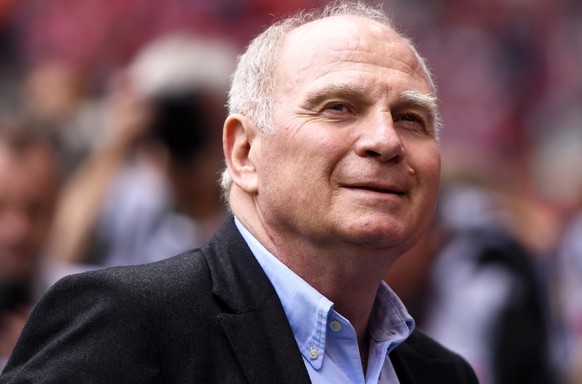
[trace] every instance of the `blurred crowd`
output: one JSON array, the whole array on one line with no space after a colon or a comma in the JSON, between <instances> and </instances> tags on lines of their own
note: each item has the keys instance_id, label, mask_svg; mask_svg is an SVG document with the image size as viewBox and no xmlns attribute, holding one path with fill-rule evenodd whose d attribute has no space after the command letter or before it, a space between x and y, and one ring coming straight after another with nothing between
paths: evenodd
<instances>
[{"instance_id":1,"label":"blurred crowd","mask_svg":"<svg viewBox=\"0 0 582 384\"><path fill-rule=\"evenodd\" d=\"M263 26L296 9L322 5L322 0L168 0L163 2L131 0L0 0L0 368L8 355L32 306L41 294L60 277L70 273L109 266L149 262L171 256L205 241L227 216L217 183L222 163L221 133L228 81L238 53ZM473 363L482 383L582 383L582 170L582 2L575 0L385 0L397 26L415 42L436 76L444 128L442 132L443 176L438 212L429 234L385 276L389 284L399 293L420 327Z\"/></svg>"}]
</instances>

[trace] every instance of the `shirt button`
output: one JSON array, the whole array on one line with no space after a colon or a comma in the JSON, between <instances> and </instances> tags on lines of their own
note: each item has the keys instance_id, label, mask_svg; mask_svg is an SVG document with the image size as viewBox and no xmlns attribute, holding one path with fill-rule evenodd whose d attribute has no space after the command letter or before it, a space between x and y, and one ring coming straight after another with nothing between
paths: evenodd
<instances>
[{"instance_id":1,"label":"shirt button","mask_svg":"<svg viewBox=\"0 0 582 384\"><path fill-rule=\"evenodd\" d=\"M338 332L341 330L342 326L340 322L336 320L332 320L329 325L330 329L334 332Z\"/></svg>"},{"instance_id":2,"label":"shirt button","mask_svg":"<svg viewBox=\"0 0 582 384\"><path fill-rule=\"evenodd\" d=\"M309 356L312 360L316 360L319 356L319 353L317 349L315 348L311 348L310 353L309 351Z\"/></svg>"}]
</instances>

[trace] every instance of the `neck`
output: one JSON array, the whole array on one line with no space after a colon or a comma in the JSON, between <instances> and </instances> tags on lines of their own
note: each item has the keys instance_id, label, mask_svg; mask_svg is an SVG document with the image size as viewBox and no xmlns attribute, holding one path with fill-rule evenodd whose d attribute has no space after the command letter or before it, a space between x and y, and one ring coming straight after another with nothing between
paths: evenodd
<instances>
[{"instance_id":1,"label":"neck","mask_svg":"<svg viewBox=\"0 0 582 384\"><path fill-rule=\"evenodd\" d=\"M344 243L327 243L316 244L300 235L295 236L285 233L284 229L274 228L264 225L260 218L252 214L235 209L234 213L241 222L267 250L319 292L334 303L334 309L351 322L355 329L360 346L364 345L366 339L368 322L379 286L395 258L388 249L375 249L356 244Z\"/></svg>"},{"instance_id":2,"label":"neck","mask_svg":"<svg viewBox=\"0 0 582 384\"><path fill-rule=\"evenodd\" d=\"M293 270L312 286L334 303L334 309L350 321L356 332L363 372L366 373L367 369L370 340L368 328L368 323L372 312L378 289L388 267L384 268L379 267L380 263L365 263L355 258L347 259L351 262L343 264L341 271L335 271L331 268L325 268L308 267L296 269L289 267Z\"/></svg>"},{"instance_id":3,"label":"neck","mask_svg":"<svg viewBox=\"0 0 582 384\"><path fill-rule=\"evenodd\" d=\"M360 345L366 337L368 321L373 307L378 289L387 270L376 263L367 262L348 257L343 258L343 263L339 267L327 259L319 258L320 262L312 262L318 258L314 257L300 260L295 259L289 260L284 258L284 253L281 258L285 264L319 292L334 303L335 310L350 321L356 332Z\"/></svg>"}]
</instances>

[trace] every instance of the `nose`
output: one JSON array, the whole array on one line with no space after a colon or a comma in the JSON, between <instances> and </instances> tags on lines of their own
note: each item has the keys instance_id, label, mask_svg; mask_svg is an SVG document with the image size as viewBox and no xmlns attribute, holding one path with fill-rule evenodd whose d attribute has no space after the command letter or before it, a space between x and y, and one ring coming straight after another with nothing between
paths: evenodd
<instances>
[{"instance_id":1,"label":"nose","mask_svg":"<svg viewBox=\"0 0 582 384\"><path fill-rule=\"evenodd\" d=\"M400 162L404 158L405 152L399 135L394 126L394 122L390 113L383 111L375 114L368 119L363 121L360 135L356 144L356 153L362 157L372 157L384 162Z\"/></svg>"}]
</instances>

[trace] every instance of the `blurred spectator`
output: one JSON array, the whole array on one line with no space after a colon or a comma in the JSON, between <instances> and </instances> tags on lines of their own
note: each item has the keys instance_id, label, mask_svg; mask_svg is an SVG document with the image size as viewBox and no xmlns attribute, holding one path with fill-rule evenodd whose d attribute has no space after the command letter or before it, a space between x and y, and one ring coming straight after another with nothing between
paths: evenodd
<instances>
[{"instance_id":1,"label":"blurred spectator","mask_svg":"<svg viewBox=\"0 0 582 384\"><path fill-rule=\"evenodd\" d=\"M568 384L573 384L582 382L582 211L572 219L565 233L562 246L560 250L560 260L559 278L561 282L560 291L560 300L564 310L564 318L566 327L567 355L566 367Z\"/></svg>"},{"instance_id":2,"label":"blurred spectator","mask_svg":"<svg viewBox=\"0 0 582 384\"><path fill-rule=\"evenodd\" d=\"M41 126L54 143L58 151L61 164L65 176L69 176L84 159L92 147L99 144L102 124L102 108L98 100L90 95L87 82L77 68L64 61L54 60L40 61L28 68L24 76L22 94L22 112L37 125Z\"/></svg>"},{"instance_id":3,"label":"blurred spectator","mask_svg":"<svg viewBox=\"0 0 582 384\"><path fill-rule=\"evenodd\" d=\"M582 173L579 168L582 163L582 91L578 96L552 103L544 107L545 113L539 113L546 119L538 118L535 123L544 132L538 135L535 150L534 182L538 185L540 193L562 211L565 218L565 226L558 250L556 281L556 301L563 314L565 337L565 367L568 377L568 383L582 383ZM542 128L549 126L550 121L559 118L560 124L550 131Z\"/></svg>"},{"instance_id":4,"label":"blurred spectator","mask_svg":"<svg viewBox=\"0 0 582 384\"><path fill-rule=\"evenodd\" d=\"M106 265L137 264L171 256L203 242L223 221L225 214L217 182L217 173L222 167L221 130L229 76L234 64L235 52L225 41L197 38L183 34L164 36L143 49L125 72L116 76L109 98L108 135L101 146L97 146L67 185L57 215L51 243L51 253L57 258L68 262Z\"/></svg>"},{"instance_id":5,"label":"blurred spectator","mask_svg":"<svg viewBox=\"0 0 582 384\"><path fill-rule=\"evenodd\" d=\"M43 137L22 127L10 128L3 121L0 125L0 370L8 357L32 306L46 287L41 268L45 254L45 243L50 226L60 180L56 155L50 143Z\"/></svg>"},{"instance_id":6,"label":"blurred spectator","mask_svg":"<svg viewBox=\"0 0 582 384\"><path fill-rule=\"evenodd\" d=\"M529 125L531 129L532 154L530 166L531 180L540 196L562 215L563 225L559 226L560 242L553 247L556 258L553 279L554 307L561 316L563 331L560 362L566 374L568 384L582 383L582 173L579 168L582 163L582 87L573 87L571 91L566 91L569 87L561 92L549 94L541 103L529 112ZM578 53L582 56L582 43ZM573 81L577 78L571 77Z\"/></svg>"}]
</instances>

